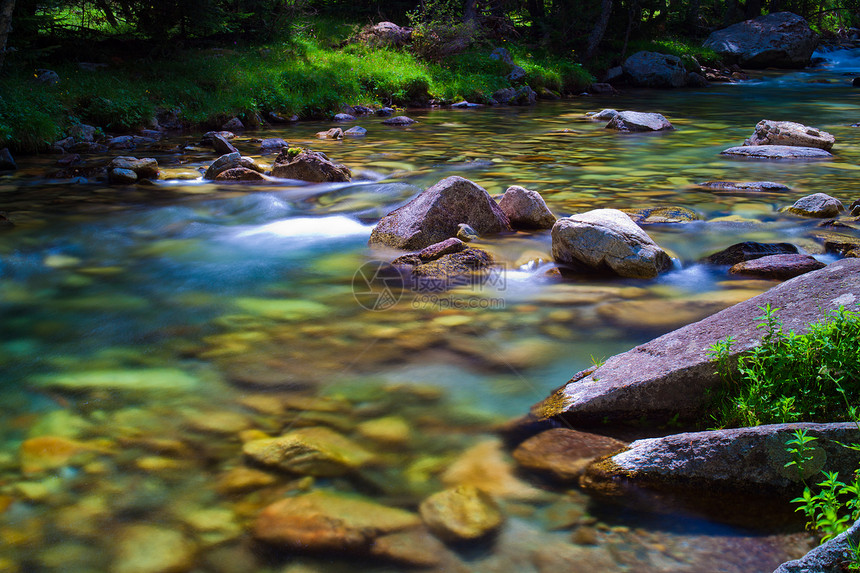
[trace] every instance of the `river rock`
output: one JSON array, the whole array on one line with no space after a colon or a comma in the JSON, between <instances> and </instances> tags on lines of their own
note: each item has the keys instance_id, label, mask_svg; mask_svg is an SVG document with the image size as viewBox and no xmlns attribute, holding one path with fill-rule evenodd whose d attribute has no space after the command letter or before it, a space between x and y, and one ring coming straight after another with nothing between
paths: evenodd
<instances>
[{"instance_id":1,"label":"river rock","mask_svg":"<svg viewBox=\"0 0 860 573\"><path fill-rule=\"evenodd\" d=\"M627 58L622 65L623 71L633 85L641 87L664 88L675 88L682 87L686 84L687 72L682 61L679 57L655 52L640 51Z\"/></svg>"},{"instance_id":2,"label":"river rock","mask_svg":"<svg viewBox=\"0 0 860 573\"><path fill-rule=\"evenodd\" d=\"M508 459L501 440L493 438L481 441L463 452L450 464L441 476L442 481L447 487L473 486L491 495L496 499L511 500L535 500L544 497L544 492L534 487L517 477L515 465Z\"/></svg>"},{"instance_id":3,"label":"river rock","mask_svg":"<svg viewBox=\"0 0 860 573\"><path fill-rule=\"evenodd\" d=\"M701 218L693 211L683 207L662 207L631 209L620 209L626 214L638 225L649 224L684 223L698 220Z\"/></svg>"},{"instance_id":4,"label":"river rock","mask_svg":"<svg viewBox=\"0 0 860 573\"><path fill-rule=\"evenodd\" d=\"M386 125L397 126L405 126L412 125L418 122L406 116L394 116L396 117L391 117L382 121L382 124Z\"/></svg>"},{"instance_id":5,"label":"river rock","mask_svg":"<svg viewBox=\"0 0 860 573\"><path fill-rule=\"evenodd\" d=\"M478 239L479 237L477 232L469 225L461 222L458 226L457 238L458 238L465 242L470 242Z\"/></svg>"},{"instance_id":6,"label":"river rock","mask_svg":"<svg viewBox=\"0 0 860 573\"><path fill-rule=\"evenodd\" d=\"M860 216L860 200L856 200L850 205L849 210L850 214L852 217L856 217Z\"/></svg>"},{"instance_id":7,"label":"river rock","mask_svg":"<svg viewBox=\"0 0 860 573\"><path fill-rule=\"evenodd\" d=\"M69 136L74 138L77 142L94 142L97 130L96 127L90 125L77 123L71 126L66 130Z\"/></svg>"},{"instance_id":8,"label":"river rock","mask_svg":"<svg viewBox=\"0 0 860 573\"><path fill-rule=\"evenodd\" d=\"M835 217L845 210L843 204L837 199L824 193L816 193L797 200L793 205L785 209L789 213L806 217L827 218Z\"/></svg>"},{"instance_id":9,"label":"river rock","mask_svg":"<svg viewBox=\"0 0 860 573\"><path fill-rule=\"evenodd\" d=\"M250 459L258 463L269 466L275 466L298 474L324 477L344 475L369 463L375 457L358 444L325 426L297 429L275 438L268 438L250 441L243 445L243 453Z\"/></svg>"},{"instance_id":10,"label":"river rock","mask_svg":"<svg viewBox=\"0 0 860 573\"><path fill-rule=\"evenodd\" d=\"M216 181L259 181L266 180L265 175L251 169L244 167L236 167L220 172L215 178Z\"/></svg>"},{"instance_id":11,"label":"river rock","mask_svg":"<svg viewBox=\"0 0 860 573\"><path fill-rule=\"evenodd\" d=\"M507 101L508 105L521 106L535 105L537 100L537 94L527 84L516 89L511 98Z\"/></svg>"},{"instance_id":12,"label":"river rock","mask_svg":"<svg viewBox=\"0 0 860 573\"><path fill-rule=\"evenodd\" d=\"M265 138L260 143L260 152L263 154L279 153L284 148L288 148L289 144L282 138Z\"/></svg>"},{"instance_id":13,"label":"river rock","mask_svg":"<svg viewBox=\"0 0 860 573\"><path fill-rule=\"evenodd\" d=\"M235 132L236 131L243 131L245 128L245 126L241 120L237 117L234 117L221 126L221 129L225 131Z\"/></svg>"},{"instance_id":14,"label":"river rock","mask_svg":"<svg viewBox=\"0 0 860 573\"><path fill-rule=\"evenodd\" d=\"M128 526L119 531L115 540L115 553L110 573L177 573L192 570L196 549L193 543L178 531L157 526L140 524Z\"/></svg>"},{"instance_id":15,"label":"river rock","mask_svg":"<svg viewBox=\"0 0 860 573\"><path fill-rule=\"evenodd\" d=\"M518 229L550 229L556 223L556 218L549 209L544 200L538 192L518 186L510 186L499 202L499 206L508 218L513 228Z\"/></svg>"},{"instance_id":16,"label":"river rock","mask_svg":"<svg viewBox=\"0 0 860 573\"><path fill-rule=\"evenodd\" d=\"M133 135L126 135L110 138L107 144L109 149L130 150L135 149L139 146L145 146L154 144L156 139L149 137Z\"/></svg>"},{"instance_id":17,"label":"river rock","mask_svg":"<svg viewBox=\"0 0 860 573\"><path fill-rule=\"evenodd\" d=\"M503 521L503 516L496 503L488 494L473 486L464 485L439 492L424 500L419 507L419 512L423 521L436 536L445 541L453 542L478 539L498 529Z\"/></svg>"},{"instance_id":18,"label":"river rock","mask_svg":"<svg viewBox=\"0 0 860 573\"><path fill-rule=\"evenodd\" d=\"M744 182L718 181L710 181L702 183L696 185L716 192L735 193L777 192L786 191L790 191L790 187L779 183L766 181Z\"/></svg>"},{"instance_id":19,"label":"river rock","mask_svg":"<svg viewBox=\"0 0 860 573\"><path fill-rule=\"evenodd\" d=\"M203 175L203 179L208 180L215 180L218 175L228 170L239 168L245 168L262 173L265 169L259 165L250 157L241 156L238 152L223 155L213 162Z\"/></svg>"},{"instance_id":20,"label":"river rock","mask_svg":"<svg viewBox=\"0 0 860 573\"><path fill-rule=\"evenodd\" d=\"M36 383L47 388L72 392L99 391L141 393L149 392L171 394L179 392L190 392L198 389L200 381L182 370L170 368L141 368L137 369L94 370L60 373L35 377Z\"/></svg>"},{"instance_id":21,"label":"river rock","mask_svg":"<svg viewBox=\"0 0 860 573\"><path fill-rule=\"evenodd\" d=\"M133 157L122 156L120 157L115 157L108 166L109 179L113 182L120 183L131 183L139 179L154 179L158 177L159 170L157 161L152 158L144 158L140 159ZM134 179L129 182L129 171L135 175Z\"/></svg>"},{"instance_id":22,"label":"river rock","mask_svg":"<svg viewBox=\"0 0 860 573\"><path fill-rule=\"evenodd\" d=\"M860 240L857 236L840 233L825 229L817 230L809 234L815 239L823 243L826 252L831 252L846 256L860 248Z\"/></svg>"},{"instance_id":23,"label":"river rock","mask_svg":"<svg viewBox=\"0 0 860 573\"><path fill-rule=\"evenodd\" d=\"M399 26L391 22L384 21L376 24L365 26L359 33L357 39L361 42L374 47L384 46L401 47L410 42L412 34L412 28L404 27Z\"/></svg>"},{"instance_id":24,"label":"river rock","mask_svg":"<svg viewBox=\"0 0 860 573\"><path fill-rule=\"evenodd\" d=\"M316 491L283 499L268 506L258 515L253 528L253 536L262 541L296 550L337 552L369 550L375 539L383 535L419 526L421 522L417 514L379 504L362 498L326 491Z\"/></svg>"},{"instance_id":25,"label":"river rock","mask_svg":"<svg viewBox=\"0 0 860 573\"><path fill-rule=\"evenodd\" d=\"M668 120L662 115L658 113L649 113L630 111L622 111L612 118L606 126L606 129L611 129L623 132L644 132L674 130L674 128Z\"/></svg>"},{"instance_id":26,"label":"river rock","mask_svg":"<svg viewBox=\"0 0 860 573\"><path fill-rule=\"evenodd\" d=\"M336 140L344 138L344 131L340 128L332 128L326 131L317 132L316 134L317 138L322 139Z\"/></svg>"},{"instance_id":27,"label":"river rock","mask_svg":"<svg viewBox=\"0 0 860 573\"><path fill-rule=\"evenodd\" d=\"M589 119L607 121L612 119L617 116L619 112L613 109L604 109L598 112L590 112L586 114Z\"/></svg>"},{"instance_id":28,"label":"river rock","mask_svg":"<svg viewBox=\"0 0 860 573\"><path fill-rule=\"evenodd\" d=\"M824 268L825 264L809 255L799 254L784 254L767 256L735 264L729 269L729 273L768 279L787 280L808 272Z\"/></svg>"},{"instance_id":29,"label":"river rock","mask_svg":"<svg viewBox=\"0 0 860 573\"><path fill-rule=\"evenodd\" d=\"M429 262L424 262L413 266L408 270L411 274L410 283L414 290L428 292L442 292L463 284L480 285L491 282L491 271L495 265L493 257L484 250L473 248L465 248L458 252L447 254ZM398 259L391 264L398 264Z\"/></svg>"},{"instance_id":30,"label":"river rock","mask_svg":"<svg viewBox=\"0 0 860 573\"><path fill-rule=\"evenodd\" d=\"M714 344L730 336L735 340L731 350L731 359L759 344L763 333L759 327L761 308L767 304L780 309L778 314L785 331L805 332L809 324L825 318L829 312L841 306L851 306L860 299L860 259L842 259L820 270L805 274L778 285L766 292L702 320L679 329L609 359L601 366L579 372L564 386L533 408L533 414L542 419L556 416L575 426L600 422L645 419L664 422L676 416L683 420L696 419L709 399L709 391L719 387L722 382L708 354Z\"/></svg>"},{"instance_id":31,"label":"river rock","mask_svg":"<svg viewBox=\"0 0 860 573\"><path fill-rule=\"evenodd\" d=\"M271 176L319 183L326 182L345 182L350 181L352 173L346 166L334 163L324 153L302 148L297 153L295 148L283 149L277 157L272 168Z\"/></svg>"},{"instance_id":32,"label":"river rock","mask_svg":"<svg viewBox=\"0 0 860 573\"><path fill-rule=\"evenodd\" d=\"M802 489L803 481L817 475L822 469L837 471L844 476L852 475L860 462L860 453L843 446L860 441L860 431L854 423L815 424L809 423L793 423L687 433L634 441L627 450L592 464L586 471L583 483L590 484L619 480L655 488L689 489L705 492L732 490L770 495L792 493ZM803 428L818 439L810 444L812 458L804 467L802 476L795 466L785 466L793 458L786 448L786 442L794 437L794 430Z\"/></svg>"},{"instance_id":33,"label":"river rock","mask_svg":"<svg viewBox=\"0 0 860 573\"><path fill-rule=\"evenodd\" d=\"M808 65L813 52L818 45L819 37L802 17L788 12L777 12L742 22L714 32L708 38L703 45L745 68L764 68L769 67L792 68L802 68Z\"/></svg>"},{"instance_id":34,"label":"river rock","mask_svg":"<svg viewBox=\"0 0 860 573\"><path fill-rule=\"evenodd\" d=\"M364 137L367 133L367 129L359 126L355 126L348 129L343 132L344 137L355 138Z\"/></svg>"},{"instance_id":35,"label":"river rock","mask_svg":"<svg viewBox=\"0 0 860 573\"><path fill-rule=\"evenodd\" d=\"M721 155L744 157L762 159L830 159L833 157L831 153L819 148L778 145L759 145L755 146L742 146L729 148L721 152Z\"/></svg>"},{"instance_id":36,"label":"river rock","mask_svg":"<svg viewBox=\"0 0 860 573\"><path fill-rule=\"evenodd\" d=\"M28 474L60 468L69 464L81 453L92 451L92 448L81 442L60 436L53 436L48 435L30 438L24 441L19 448L19 455L21 466L21 470L24 474Z\"/></svg>"},{"instance_id":37,"label":"river rock","mask_svg":"<svg viewBox=\"0 0 860 573\"><path fill-rule=\"evenodd\" d=\"M334 121L342 122L353 121L356 119L353 115L346 113L337 113L333 118Z\"/></svg>"},{"instance_id":38,"label":"river rock","mask_svg":"<svg viewBox=\"0 0 860 573\"><path fill-rule=\"evenodd\" d=\"M374 540L370 553L373 556L415 567L427 568L441 565L445 557L450 558L447 548L424 527L419 527L382 535Z\"/></svg>"},{"instance_id":39,"label":"river rock","mask_svg":"<svg viewBox=\"0 0 860 573\"><path fill-rule=\"evenodd\" d=\"M552 228L552 257L558 262L572 265L576 268L611 272L619 276L633 278L653 278L672 266L671 258L640 228L623 212L613 209L598 209L558 220Z\"/></svg>"},{"instance_id":40,"label":"river rock","mask_svg":"<svg viewBox=\"0 0 860 573\"><path fill-rule=\"evenodd\" d=\"M231 131L223 130L221 131L210 131L203 134L200 141L200 146L212 146L215 135L219 135L223 138L227 140L232 140L237 136Z\"/></svg>"},{"instance_id":41,"label":"river rock","mask_svg":"<svg viewBox=\"0 0 860 573\"><path fill-rule=\"evenodd\" d=\"M17 169L17 166L8 148L0 149L0 171L13 171Z\"/></svg>"},{"instance_id":42,"label":"river rock","mask_svg":"<svg viewBox=\"0 0 860 573\"><path fill-rule=\"evenodd\" d=\"M128 184L133 184L137 182L138 178L136 173L130 169L114 168L109 171L109 181L113 184L123 185Z\"/></svg>"},{"instance_id":43,"label":"river rock","mask_svg":"<svg viewBox=\"0 0 860 573\"><path fill-rule=\"evenodd\" d=\"M826 132L794 122L782 121L762 120L756 126L753 134L744 142L744 146L771 145L782 145L802 147L819 148L830 152L835 142L834 136Z\"/></svg>"},{"instance_id":44,"label":"river rock","mask_svg":"<svg viewBox=\"0 0 860 573\"><path fill-rule=\"evenodd\" d=\"M860 543L860 519L849 528L849 529L818 547L813 549L800 559L786 562L779 566L773 573L843 573L850 570L849 564L855 562L855 549Z\"/></svg>"},{"instance_id":45,"label":"river rock","mask_svg":"<svg viewBox=\"0 0 860 573\"><path fill-rule=\"evenodd\" d=\"M491 99L498 104L505 104L509 103L516 93L516 89L511 87L503 88L496 91L491 95Z\"/></svg>"},{"instance_id":46,"label":"river rock","mask_svg":"<svg viewBox=\"0 0 860 573\"><path fill-rule=\"evenodd\" d=\"M212 137L212 146L215 152L221 155L234 153L238 153L238 149L234 146L225 138L216 132Z\"/></svg>"},{"instance_id":47,"label":"river rock","mask_svg":"<svg viewBox=\"0 0 860 573\"><path fill-rule=\"evenodd\" d=\"M739 263L771 255L798 254L798 249L795 245L787 243L761 243L750 241L738 243L704 258L703 262L715 265L735 265Z\"/></svg>"},{"instance_id":48,"label":"river rock","mask_svg":"<svg viewBox=\"0 0 860 573\"><path fill-rule=\"evenodd\" d=\"M546 473L561 481L574 481L579 477L589 463L598 458L626 448L627 444L613 438L566 428L553 428L530 438L520 444L513 452L513 456L519 465L528 469Z\"/></svg>"},{"instance_id":49,"label":"river rock","mask_svg":"<svg viewBox=\"0 0 860 573\"><path fill-rule=\"evenodd\" d=\"M406 205L386 215L373 230L369 241L370 245L383 245L406 250L420 249L457 235L460 223L468 224L481 235L494 234L511 230L510 221L485 189L464 178L453 176L444 179L420 194Z\"/></svg>"}]
</instances>

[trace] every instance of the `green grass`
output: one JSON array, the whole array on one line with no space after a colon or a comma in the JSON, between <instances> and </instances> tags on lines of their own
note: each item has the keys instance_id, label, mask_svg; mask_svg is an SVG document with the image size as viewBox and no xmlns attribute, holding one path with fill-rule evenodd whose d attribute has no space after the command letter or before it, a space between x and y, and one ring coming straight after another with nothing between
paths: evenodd
<instances>
[{"instance_id":1,"label":"green grass","mask_svg":"<svg viewBox=\"0 0 860 573\"><path fill-rule=\"evenodd\" d=\"M724 340L711 349L727 386L716 401L714 418L721 427L752 426L771 423L852 421L859 419L856 398L860 393L860 313L842 308L828 314L827 320L809 325L806 334L784 333L775 309L766 306L760 326L765 332L762 344L740 358L736 374L727 362L732 339Z\"/></svg>"},{"instance_id":2,"label":"green grass","mask_svg":"<svg viewBox=\"0 0 860 573\"><path fill-rule=\"evenodd\" d=\"M331 47L333 38L348 37L349 26L318 21L297 27L290 40L266 46L241 46L225 50L190 50L164 58L126 59L114 58L109 68L92 71L81 70L71 63L52 65L62 80L52 88L34 84L31 70L11 62L0 83L0 147L10 147L14 151L35 152L62 137L69 125L79 122L91 124L110 132L124 132L146 126L159 109L179 109L184 120L197 127L216 127L234 115L246 120L257 113L270 111L307 118L328 117L338 112L343 104L400 105L436 99L450 101L461 99L486 103L494 91L508 86L506 67L489 58L489 49L457 55L440 63L425 62L405 51L351 45L341 49ZM536 90L542 87L572 93L583 89L594 80L582 67L563 58L513 46L514 59L528 72L525 81Z\"/></svg>"}]
</instances>

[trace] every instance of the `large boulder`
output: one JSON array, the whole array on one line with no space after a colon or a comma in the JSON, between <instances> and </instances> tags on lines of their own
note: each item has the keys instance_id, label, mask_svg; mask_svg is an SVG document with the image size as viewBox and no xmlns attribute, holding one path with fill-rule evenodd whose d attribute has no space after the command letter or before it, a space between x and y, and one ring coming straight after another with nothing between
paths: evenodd
<instances>
[{"instance_id":1,"label":"large boulder","mask_svg":"<svg viewBox=\"0 0 860 573\"><path fill-rule=\"evenodd\" d=\"M822 218L829 218L838 216L841 212L845 210L843 204L837 199L824 193L816 193L798 199L793 205L785 209L788 212L800 216Z\"/></svg>"},{"instance_id":2,"label":"large boulder","mask_svg":"<svg viewBox=\"0 0 860 573\"><path fill-rule=\"evenodd\" d=\"M704 43L705 47L712 49L724 57L744 67L751 68L779 67L784 68L801 68L807 66L813 52L818 45L819 37L802 17L788 12L778 12L736 24L712 33Z\"/></svg>"},{"instance_id":3,"label":"large boulder","mask_svg":"<svg viewBox=\"0 0 860 573\"><path fill-rule=\"evenodd\" d=\"M299 149L291 148L282 150L277 157L273 165L271 174L275 177L300 180L319 183L326 182L345 182L350 181L352 174L348 167L332 162L325 154L307 149Z\"/></svg>"},{"instance_id":4,"label":"large boulder","mask_svg":"<svg viewBox=\"0 0 860 573\"><path fill-rule=\"evenodd\" d=\"M827 424L797 423L768 425L744 428L685 433L635 441L624 451L596 462L587 469L584 482L589 485L604 482L627 482L659 489L690 489L705 492L728 490L768 494L795 494L803 489L803 481L817 475L822 470L837 471L844 477L851 476L860 462L860 452L844 447L860 440L860 429L852 422ZM817 439L809 444L811 459L803 466L803 475L795 465L787 465L793 458L785 445L800 428Z\"/></svg>"},{"instance_id":5,"label":"large boulder","mask_svg":"<svg viewBox=\"0 0 860 573\"><path fill-rule=\"evenodd\" d=\"M358 33L358 41L374 47L387 46L400 47L410 42L412 34L412 28L405 27L401 27L391 22L384 21L376 24L366 26Z\"/></svg>"},{"instance_id":6,"label":"large boulder","mask_svg":"<svg viewBox=\"0 0 860 573\"><path fill-rule=\"evenodd\" d=\"M753 146L742 146L729 148L721 152L722 155L760 159L769 159L786 160L799 159L803 160L820 159L832 159L833 155L829 152L820 148L780 145L757 145Z\"/></svg>"},{"instance_id":7,"label":"large boulder","mask_svg":"<svg viewBox=\"0 0 860 573\"><path fill-rule=\"evenodd\" d=\"M761 343L763 332L759 327L761 308L767 304L779 309L778 314L785 331L805 332L809 324L825 318L827 314L840 306L851 306L860 300L860 259L842 259L820 270L805 274L776 286L764 293L607 360L603 365L577 373L568 383L531 410L539 418L558 417L575 426L599 423L645 419L664 422L676 417L682 420L694 420L703 410L710 397L709 392L723 384L709 355L714 344L731 336L735 338L729 355L731 360Z\"/></svg>"},{"instance_id":8,"label":"large boulder","mask_svg":"<svg viewBox=\"0 0 860 573\"><path fill-rule=\"evenodd\" d=\"M662 114L630 111L624 111L615 115L606 126L606 129L612 129L624 132L643 132L673 130L674 128L671 124Z\"/></svg>"},{"instance_id":9,"label":"large boulder","mask_svg":"<svg viewBox=\"0 0 860 573\"><path fill-rule=\"evenodd\" d=\"M624 72L633 85L642 87L673 88L683 87L686 83L687 73L684 65L679 57L655 52L641 51L632 55L625 60L622 67Z\"/></svg>"},{"instance_id":10,"label":"large boulder","mask_svg":"<svg viewBox=\"0 0 860 573\"><path fill-rule=\"evenodd\" d=\"M829 133L798 123L787 121L762 120L756 125L753 135L744 142L745 146L768 145L782 145L802 147L819 148L829 152L835 143L835 137Z\"/></svg>"},{"instance_id":11,"label":"large boulder","mask_svg":"<svg viewBox=\"0 0 860 573\"><path fill-rule=\"evenodd\" d=\"M485 189L464 178L453 176L442 180L420 194L406 205L386 215L372 231L369 243L388 246L406 250L418 250L457 235L460 223L467 223L480 234L494 234L511 230L510 221Z\"/></svg>"},{"instance_id":12,"label":"large boulder","mask_svg":"<svg viewBox=\"0 0 860 573\"><path fill-rule=\"evenodd\" d=\"M811 550L804 557L781 564L773 573L843 573L851 570L848 565L856 561L855 549L860 543L860 521L857 521L846 531L818 547Z\"/></svg>"},{"instance_id":13,"label":"large boulder","mask_svg":"<svg viewBox=\"0 0 860 573\"><path fill-rule=\"evenodd\" d=\"M550 229L556 221L556 217L552 213L539 193L533 190L529 190L519 186L510 186L499 202L499 207L508 217L512 226L518 229Z\"/></svg>"},{"instance_id":14,"label":"large boulder","mask_svg":"<svg viewBox=\"0 0 860 573\"><path fill-rule=\"evenodd\" d=\"M638 278L654 278L660 273L670 268L672 264L669 255L662 249L622 211L611 209L599 209L557 220L552 229L552 255L557 262L571 265L575 268L607 271L623 277Z\"/></svg>"}]
</instances>

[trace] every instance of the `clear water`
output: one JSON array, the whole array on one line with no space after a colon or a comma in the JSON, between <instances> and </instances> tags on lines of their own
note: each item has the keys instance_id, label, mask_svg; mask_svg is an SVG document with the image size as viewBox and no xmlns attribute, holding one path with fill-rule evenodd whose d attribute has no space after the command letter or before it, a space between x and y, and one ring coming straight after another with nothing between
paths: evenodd
<instances>
[{"instance_id":1,"label":"clear water","mask_svg":"<svg viewBox=\"0 0 860 573\"><path fill-rule=\"evenodd\" d=\"M142 523L181 533L191 548L179 571L270 571L409 570L405 564L272 550L252 542L249 533L258 510L287 493L311 486L358 493L411 510L445 483L445 469L471 447L494 439L497 430L587 365L769 288L774 283L729 278L725 271L696 264L699 258L741 240L790 241L824 260L833 260L810 235L818 222L782 215L778 209L811 192L826 192L849 204L856 199L859 148L860 92L849 84L860 67L855 52L837 52L819 68L786 74L766 72L748 82L699 90L629 92L613 98L584 97L532 107L409 112L419 123L407 129L384 127L373 117L356 122L369 130L367 138L329 142L313 138L330 124L310 122L248 134L235 144L246 154L255 154L250 137L279 137L323 151L357 172L356 183L324 185L220 185L187 179L215 158L210 152L180 152L191 137L172 139L154 155L165 170L162 181L132 189L46 178L56 157L22 158L20 172L0 178L0 208L17 224L0 235L0 571L129 571L130 528ZM499 280L476 291L457 290L432 298L405 292L391 308L369 311L353 296L358 269L394 254L366 247L370 231L378 218L448 175L463 175L497 195L514 183L540 191L558 216L600 207L682 206L696 211L702 221L645 228L676 260L675 269L655 281L550 280L549 232L524 233L481 241L506 268ZM767 571L808 548L806 538L733 528L678 512L651 514L605 506L581 493L542 487L539 493L501 495L507 525L494 541L459 548L438 570L544 571L590 560L606 571ZM243 465L241 441L264 434L275 435L297 425L326 425L344 433L385 458L385 464L346 477L297 483L298 476L271 472L274 482L237 494L216 487L230 470ZM833 161L788 163L732 160L718 155L722 149L740 144L762 118L803 122L836 135ZM621 135L583 115L606 107L661 112L676 126L672 133ZM40 435L71 440L78 453L37 472L21 457L22 443ZM792 187L785 193L716 193L694 186L708 180L775 181ZM395 446L362 434L361 423L393 416L405 421L410 434ZM227 511L201 525L196 513L206 508ZM578 529L590 531L598 545L576 543ZM560 511L580 515L569 522L552 516ZM408 477L425 467L421 481Z\"/></svg>"}]
</instances>

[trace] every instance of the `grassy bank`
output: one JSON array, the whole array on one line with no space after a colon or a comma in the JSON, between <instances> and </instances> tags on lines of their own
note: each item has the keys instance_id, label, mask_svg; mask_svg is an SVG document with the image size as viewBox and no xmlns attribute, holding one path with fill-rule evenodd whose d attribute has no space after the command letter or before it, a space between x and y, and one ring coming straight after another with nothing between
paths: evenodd
<instances>
[{"instance_id":1,"label":"grassy bank","mask_svg":"<svg viewBox=\"0 0 860 573\"><path fill-rule=\"evenodd\" d=\"M331 48L333 36L346 37L342 28L308 25L287 41L264 46L232 46L227 49L189 50L160 59L112 57L109 66L92 71L81 70L76 63L57 63L51 66L62 79L57 85L48 87L34 82L32 67L22 65L6 68L0 89L0 146L19 152L36 152L62 137L67 126L80 122L97 126L109 132L131 131L146 126L160 109L179 110L182 119L192 126L216 127L233 115L249 121L256 113L272 111L287 116L295 114L303 118L326 117L338 112L342 104L405 105L415 102L466 100L486 103L493 91L508 86L506 66L489 58L490 49L484 48L455 56L440 63L422 61L406 51L350 45L343 48ZM590 74L572 60L514 45L509 47L516 61L528 72L525 81L535 90L545 87L556 91L575 93L594 81Z\"/></svg>"}]
</instances>

